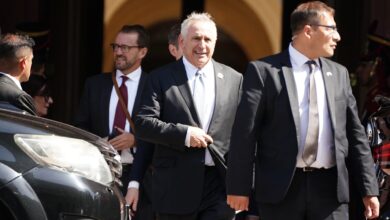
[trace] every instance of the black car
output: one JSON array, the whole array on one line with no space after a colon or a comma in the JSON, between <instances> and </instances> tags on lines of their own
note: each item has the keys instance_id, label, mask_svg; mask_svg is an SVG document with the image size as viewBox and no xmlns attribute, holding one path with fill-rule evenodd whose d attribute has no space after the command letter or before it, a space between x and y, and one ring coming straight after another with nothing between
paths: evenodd
<instances>
[{"instance_id":1,"label":"black car","mask_svg":"<svg viewBox=\"0 0 390 220\"><path fill-rule=\"evenodd\" d=\"M122 220L127 219L124 199L117 186L121 172L121 165L119 161L117 152L104 140L90 133L63 123L25 114L19 111L9 110L13 107L5 105L0 105L0 220L52 220L56 219L63 220Z\"/></svg>"}]
</instances>

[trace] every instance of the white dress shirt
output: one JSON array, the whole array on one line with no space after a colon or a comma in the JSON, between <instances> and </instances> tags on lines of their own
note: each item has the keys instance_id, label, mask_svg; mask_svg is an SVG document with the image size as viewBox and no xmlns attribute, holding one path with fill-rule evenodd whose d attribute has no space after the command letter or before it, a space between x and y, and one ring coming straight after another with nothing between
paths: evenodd
<instances>
[{"instance_id":1,"label":"white dress shirt","mask_svg":"<svg viewBox=\"0 0 390 220\"><path fill-rule=\"evenodd\" d=\"M127 108L131 116L133 109L135 100L137 93L140 78L142 73L141 66L134 71L126 75L129 79L125 82L128 92L128 103ZM110 133L112 133L113 125L117 106L118 102L118 97L114 87L113 88L111 94L110 100L109 113L109 125ZM126 149L121 151L121 163L132 163L134 159L130 151L130 149ZM116 70L116 78L119 87L122 83L122 77L124 74L120 70ZM124 131L130 131L130 125L127 119Z\"/></svg>"},{"instance_id":2,"label":"white dress shirt","mask_svg":"<svg viewBox=\"0 0 390 220\"><path fill-rule=\"evenodd\" d=\"M334 166L335 164L334 139L332 131L327 99L325 91L323 76L320 67L319 59L314 60L317 64L313 74L314 74L316 87L319 116L319 127L318 148L316 161L310 166L317 168L329 168ZM310 59L298 51L290 44L288 49L289 51L292 68L297 90L300 118L300 144L297 159L297 167L306 167L305 161L301 160L307 132L309 115L309 75L310 73L309 66L305 63Z\"/></svg>"},{"instance_id":3,"label":"white dress shirt","mask_svg":"<svg viewBox=\"0 0 390 220\"><path fill-rule=\"evenodd\" d=\"M187 76L189 86L192 94L193 94L195 79L195 75L198 71L202 72L203 81L205 86L207 96L204 97L204 101L203 105L206 105L204 115L198 115L201 119L202 123L202 129L207 133L212 117L215 105L215 85L214 68L212 62L210 61L201 69L199 69L194 66L183 56L183 61ZM205 160L205 164L211 166L215 165L208 149L206 147ZM190 133L191 127L187 131L185 142L185 146L190 147Z\"/></svg>"}]
</instances>

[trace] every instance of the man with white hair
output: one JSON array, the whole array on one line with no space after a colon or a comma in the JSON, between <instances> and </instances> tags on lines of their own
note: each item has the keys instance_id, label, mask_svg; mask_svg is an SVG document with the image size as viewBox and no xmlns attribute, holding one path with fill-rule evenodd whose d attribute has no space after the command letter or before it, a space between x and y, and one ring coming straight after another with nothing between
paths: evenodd
<instances>
[{"instance_id":1,"label":"man with white hair","mask_svg":"<svg viewBox=\"0 0 390 220\"><path fill-rule=\"evenodd\" d=\"M242 79L242 75L231 68L215 61L212 58L217 37L216 25L208 13L193 13L181 24L181 35L178 43L183 51L183 57L177 61L151 72L149 80L144 91L141 106L135 122L138 137L155 144L153 159L153 186L152 203L159 220L191 219L214 220L232 219L234 212L226 205L224 157L227 153L232 125L238 103Z\"/></svg>"}]
</instances>

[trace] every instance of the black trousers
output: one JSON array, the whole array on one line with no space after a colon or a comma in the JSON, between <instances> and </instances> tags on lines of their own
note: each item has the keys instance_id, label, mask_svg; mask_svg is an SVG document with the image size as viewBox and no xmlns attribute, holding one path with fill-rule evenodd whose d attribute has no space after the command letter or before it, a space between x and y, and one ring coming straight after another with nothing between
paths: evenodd
<instances>
[{"instance_id":1,"label":"black trousers","mask_svg":"<svg viewBox=\"0 0 390 220\"><path fill-rule=\"evenodd\" d=\"M160 220L232 220L234 216L234 210L230 208L227 204L226 199L226 193L224 179L220 175L216 167L210 167L206 166L205 173L205 180L203 186L203 190L201 203L195 212L187 215L179 215L164 213L157 213L157 219Z\"/></svg>"},{"instance_id":2,"label":"black trousers","mask_svg":"<svg viewBox=\"0 0 390 220\"><path fill-rule=\"evenodd\" d=\"M309 172L305 172L301 169L297 169L285 198L280 203L276 204L259 203L259 215L262 220L283 220L287 219L292 220L348 220L348 204L339 203L337 199L337 171L335 167L330 169L317 169Z\"/></svg>"},{"instance_id":3,"label":"black trousers","mask_svg":"<svg viewBox=\"0 0 390 220\"><path fill-rule=\"evenodd\" d=\"M139 199L137 207L137 211L132 219L135 220L155 220L155 215L153 211L152 210L152 206L150 194L151 188L151 172L152 171L148 170L145 175L143 180L140 184L139 193ZM121 189L123 196L126 196L128 185L130 181L131 165L131 164L127 165L124 165L123 167L121 180L123 184L122 188Z\"/></svg>"}]
</instances>

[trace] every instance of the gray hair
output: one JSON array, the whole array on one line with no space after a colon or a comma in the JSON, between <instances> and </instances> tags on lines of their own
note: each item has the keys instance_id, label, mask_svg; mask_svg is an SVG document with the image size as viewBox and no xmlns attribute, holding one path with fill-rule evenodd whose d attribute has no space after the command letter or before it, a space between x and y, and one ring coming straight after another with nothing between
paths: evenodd
<instances>
[{"instance_id":1,"label":"gray hair","mask_svg":"<svg viewBox=\"0 0 390 220\"><path fill-rule=\"evenodd\" d=\"M205 12L200 13L194 12L193 12L189 15L188 15L186 19L182 22L181 27L181 35L184 37L182 38L186 37L189 28L191 24L197 21L208 23L214 28L215 32L215 36L217 37L217 30L216 25L212 17L209 13Z\"/></svg>"}]
</instances>

